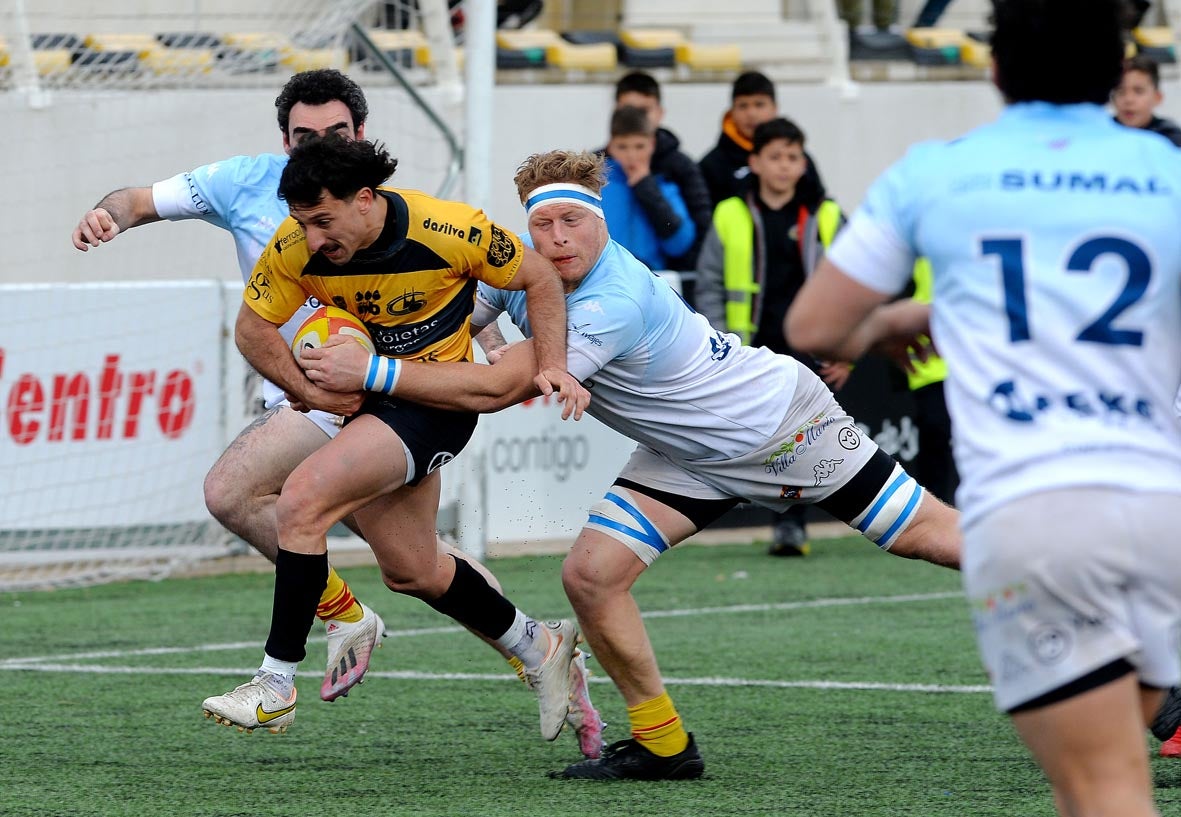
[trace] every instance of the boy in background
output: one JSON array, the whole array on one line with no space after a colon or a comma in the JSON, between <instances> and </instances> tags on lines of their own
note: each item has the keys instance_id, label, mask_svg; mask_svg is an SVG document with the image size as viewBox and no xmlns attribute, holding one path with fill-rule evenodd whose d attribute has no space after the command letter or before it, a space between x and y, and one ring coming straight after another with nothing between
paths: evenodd
<instances>
[{"instance_id":1,"label":"boy in background","mask_svg":"<svg viewBox=\"0 0 1181 817\"><path fill-rule=\"evenodd\" d=\"M1149 130L1159 134L1177 146L1181 146L1181 127L1176 122L1156 115L1155 110L1163 101L1163 95L1160 89L1159 67L1156 61L1144 55L1138 55L1125 62L1122 78L1112 97L1116 113L1115 119L1125 126Z\"/></svg>"},{"instance_id":2,"label":"boy in background","mask_svg":"<svg viewBox=\"0 0 1181 817\"><path fill-rule=\"evenodd\" d=\"M817 177L806 174L809 164L804 151L805 134L794 123L777 117L754 128L752 150L748 158L750 173L741 193L726 199L717 206L698 261L697 308L716 329L737 334L745 345L762 346L781 354L791 355L816 371L834 393L844 385L850 373L849 363L819 363L808 355L797 355L786 342L782 322L793 299L830 244L844 220L838 205L827 196ZM804 523L805 505L796 505L776 516L769 554L779 556L803 556L809 552Z\"/></svg>"},{"instance_id":3,"label":"boy in background","mask_svg":"<svg viewBox=\"0 0 1181 817\"><path fill-rule=\"evenodd\" d=\"M641 109L625 105L612 115L606 163L607 184L602 193L602 206L610 233L639 260L654 271L668 269L669 259L682 255L691 249L697 236L697 230L676 185L653 171L652 159L656 146L656 126Z\"/></svg>"},{"instance_id":4,"label":"boy in background","mask_svg":"<svg viewBox=\"0 0 1181 817\"><path fill-rule=\"evenodd\" d=\"M701 171L696 162L681 150L679 137L663 126L664 113L660 87L656 79L643 71L633 71L620 78L615 87L615 109L629 106L642 109L655 127L655 147L650 160L651 172L676 185L695 226L697 235L692 247L684 254L666 259L666 269L681 271L695 271L700 244L709 226L713 210L713 203Z\"/></svg>"},{"instance_id":5,"label":"boy in background","mask_svg":"<svg viewBox=\"0 0 1181 817\"><path fill-rule=\"evenodd\" d=\"M750 170L747 158L752 148L752 139L757 126L779 116L774 85L765 75L754 71L741 74L732 84L732 104L723 116L722 131L714 148L703 157L699 165L708 188L712 206L716 207L723 200L743 193L743 182ZM805 152L804 157L807 161L806 174L817 187L823 186L813 158Z\"/></svg>"}]
</instances>

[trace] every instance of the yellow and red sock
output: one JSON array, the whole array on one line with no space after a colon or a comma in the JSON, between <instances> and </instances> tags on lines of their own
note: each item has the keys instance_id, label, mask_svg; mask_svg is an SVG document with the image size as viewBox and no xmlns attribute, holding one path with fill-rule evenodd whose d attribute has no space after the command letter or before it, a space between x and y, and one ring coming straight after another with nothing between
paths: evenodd
<instances>
[{"instance_id":1,"label":"yellow and red sock","mask_svg":"<svg viewBox=\"0 0 1181 817\"><path fill-rule=\"evenodd\" d=\"M523 662L519 658L513 657L508 657L508 662L512 667L521 681L528 685L528 681L525 674L525 667Z\"/></svg>"},{"instance_id":2,"label":"yellow and red sock","mask_svg":"<svg viewBox=\"0 0 1181 817\"><path fill-rule=\"evenodd\" d=\"M675 755L683 751L687 747L689 739L681 720L666 691L658 697L627 708L633 738L652 753L664 757Z\"/></svg>"},{"instance_id":3,"label":"yellow and red sock","mask_svg":"<svg viewBox=\"0 0 1181 817\"><path fill-rule=\"evenodd\" d=\"M329 567L328 579L326 587L320 599L317 609L317 618L326 621L332 619L349 623L360 621L363 616L363 610L353 595L349 587L334 569Z\"/></svg>"}]
</instances>

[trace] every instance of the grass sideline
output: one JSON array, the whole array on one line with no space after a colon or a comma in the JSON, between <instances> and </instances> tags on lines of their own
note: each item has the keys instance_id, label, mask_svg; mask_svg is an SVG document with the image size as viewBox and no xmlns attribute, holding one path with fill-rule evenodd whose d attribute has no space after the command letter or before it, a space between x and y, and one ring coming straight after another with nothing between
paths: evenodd
<instances>
[{"instance_id":1,"label":"grass sideline","mask_svg":"<svg viewBox=\"0 0 1181 817\"><path fill-rule=\"evenodd\" d=\"M548 780L544 773L579 758L571 735L547 745L537 734L536 703L495 653L419 602L388 593L373 567L349 568L343 573L360 597L383 614L393 634L374 658L370 680L346 699L327 705L316 698L323 657L322 630L317 629L301 674L299 716L288 735L240 734L201 718L200 700L244 681L258 664L269 618L272 581L266 573L133 582L76 590L0 595L0 813L9 817L76 815L474 815L525 817L555 815L915 815L919 817L1053 815L1048 787L986 691L956 573L887 556L855 538L823 541L807 559L773 560L758 545L683 546L658 561L635 588L670 691L706 759L706 778L699 782L599 784ZM497 558L490 563L515 602L536 616L570 615L559 580L560 556ZM1181 764L1153 757L1161 813L1181 813ZM598 676L591 692L609 724L608 741L626 737L625 705L606 679Z\"/></svg>"}]
</instances>

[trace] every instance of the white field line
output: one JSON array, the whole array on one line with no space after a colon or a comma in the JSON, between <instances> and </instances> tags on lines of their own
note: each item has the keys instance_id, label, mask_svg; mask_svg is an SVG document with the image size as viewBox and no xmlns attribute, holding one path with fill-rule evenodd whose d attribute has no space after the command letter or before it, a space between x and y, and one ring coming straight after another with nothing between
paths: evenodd
<instances>
[{"instance_id":1,"label":"white field line","mask_svg":"<svg viewBox=\"0 0 1181 817\"><path fill-rule=\"evenodd\" d=\"M95 651L52 656L23 657L0 660L0 671L59 672L63 673L244 676L254 673L255 667L207 667L175 668L87 664L75 662L86 660L200 653L259 648L258 641L207 644L188 647L172 647ZM869 690L938 693L982 693L991 690L988 686L972 685L893 684L870 682L798 681L711 677L703 678L669 678L663 680L671 685L729 687L798 688L841 690ZM796 602L752 604L653 611L642 614L646 618L661 618L791 610L862 605L910 603L961 598L960 592L940 592L936 593L846 598L827 598ZM463 673L431 673L415 671L369 671L366 677L405 680L517 681L515 674ZM411 637L466 632L461 626L387 630L387 637ZM610 683L608 678L593 677L591 682ZM317 669L300 674L320 676ZM323 641L323 637L310 639L309 643Z\"/></svg>"},{"instance_id":2,"label":"white field line","mask_svg":"<svg viewBox=\"0 0 1181 817\"><path fill-rule=\"evenodd\" d=\"M794 681L714 677L692 678L664 677L665 684L673 686L735 687L787 688L804 689L976 694L990 692L992 687L980 685L896 684L868 682L843 682L816 680L800 680ZM0 670L81 674L120 675L188 675L244 677L255 673L256 667L211 667L177 668L75 664L43 664L38 666L20 665L2 666ZM402 680L427 681L520 682L515 673L435 673L415 671L368 671L365 676L366 681L375 678ZM603 684L611 683L609 678L592 676L588 682ZM319 678L323 673L315 671L300 672L301 676Z\"/></svg>"}]
</instances>

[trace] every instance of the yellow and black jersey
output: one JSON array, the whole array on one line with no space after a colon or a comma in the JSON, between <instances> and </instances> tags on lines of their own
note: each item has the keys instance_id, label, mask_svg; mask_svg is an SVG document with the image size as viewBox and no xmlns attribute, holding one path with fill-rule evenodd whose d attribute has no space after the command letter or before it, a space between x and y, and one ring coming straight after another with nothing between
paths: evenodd
<instances>
[{"instance_id":1,"label":"yellow and black jersey","mask_svg":"<svg viewBox=\"0 0 1181 817\"><path fill-rule=\"evenodd\" d=\"M524 248L517 235L496 225L481 211L461 203L441 200L417 191L378 188L388 205L385 227L377 240L343 265L337 266L321 255L309 253L304 232L293 218L286 219L258 260L243 299L259 316L279 325L288 320L309 295L353 313L366 324L379 353L391 357L421 360L460 361L472 360L469 326L478 280L501 289L514 279L523 258Z\"/></svg>"}]
</instances>

